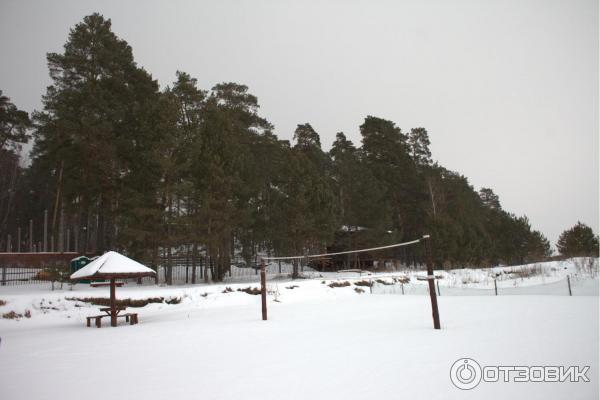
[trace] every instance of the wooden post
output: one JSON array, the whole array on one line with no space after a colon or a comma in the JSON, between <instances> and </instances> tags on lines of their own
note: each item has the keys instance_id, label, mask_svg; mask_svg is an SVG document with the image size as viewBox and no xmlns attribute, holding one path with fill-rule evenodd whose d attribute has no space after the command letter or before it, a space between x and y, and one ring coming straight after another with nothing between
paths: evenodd
<instances>
[{"instance_id":1,"label":"wooden post","mask_svg":"<svg viewBox=\"0 0 600 400\"><path fill-rule=\"evenodd\" d=\"M111 318L111 326L116 328L117 324L116 304L115 291L116 284L116 280L115 278L111 278L110 283L110 296Z\"/></svg>"},{"instance_id":2,"label":"wooden post","mask_svg":"<svg viewBox=\"0 0 600 400\"><path fill-rule=\"evenodd\" d=\"M494 280L494 284L495 292L496 297L498 294L497 287L497 283L495 278Z\"/></svg>"},{"instance_id":3,"label":"wooden post","mask_svg":"<svg viewBox=\"0 0 600 400\"><path fill-rule=\"evenodd\" d=\"M261 282L261 294L262 316L262 320L267 320L267 300L266 277L266 267L264 259L262 259L261 262L260 274Z\"/></svg>"},{"instance_id":4,"label":"wooden post","mask_svg":"<svg viewBox=\"0 0 600 400\"><path fill-rule=\"evenodd\" d=\"M209 281L209 270L211 262L210 257L208 254L205 257L204 270L203 272L204 276L203 276L205 283L208 283Z\"/></svg>"},{"instance_id":5,"label":"wooden post","mask_svg":"<svg viewBox=\"0 0 600 400\"><path fill-rule=\"evenodd\" d=\"M66 246L65 251L68 252L70 251L70 230L71 229L67 228L66 233Z\"/></svg>"},{"instance_id":6,"label":"wooden post","mask_svg":"<svg viewBox=\"0 0 600 400\"><path fill-rule=\"evenodd\" d=\"M54 207L53 214L51 229L52 234L56 234L56 228L58 208L61 192L62 180L64 165L64 160L61 160L61 165L60 167L58 181ZM54 247L52 250L54 251Z\"/></svg>"},{"instance_id":7,"label":"wooden post","mask_svg":"<svg viewBox=\"0 0 600 400\"><path fill-rule=\"evenodd\" d=\"M441 296L441 294L439 286L439 280L436 280L437 292L438 296Z\"/></svg>"},{"instance_id":8,"label":"wooden post","mask_svg":"<svg viewBox=\"0 0 600 400\"><path fill-rule=\"evenodd\" d=\"M166 259L165 278L166 284L170 286L173 284L172 275L173 270L172 265L172 250L171 246L169 246L166 251ZM170 234L170 225L167 225L168 231Z\"/></svg>"},{"instance_id":9,"label":"wooden post","mask_svg":"<svg viewBox=\"0 0 600 400\"><path fill-rule=\"evenodd\" d=\"M48 236L47 238L48 218L48 211L46 210L44 210L44 222L43 241L43 252L47 252L48 250L48 246L47 248L48 240L47 242Z\"/></svg>"},{"instance_id":10,"label":"wooden post","mask_svg":"<svg viewBox=\"0 0 600 400\"><path fill-rule=\"evenodd\" d=\"M17 230L17 252L21 253L21 227L19 226Z\"/></svg>"},{"instance_id":11,"label":"wooden post","mask_svg":"<svg viewBox=\"0 0 600 400\"><path fill-rule=\"evenodd\" d=\"M11 252L12 250L12 245L11 243L12 239L10 234L8 234L7 237L6 252Z\"/></svg>"},{"instance_id":12,"label":"wooden post","mask_svg":"<svg viewBox=\"0 0 600 400\"><path fill-rule=\"evenodd\" d=\"M64 210L62 206L61 205L60 217L59 215L58 236L58 251L62 253L62 252L66 251L64 249L65 245L64 230Z\"/></svg>"},{"instance_id":13,"label":"wooden post","mask_svg":"<svg viewBox=\"0 0 600 400\"><path fill-rule=\"evenodd\" d=\"M77 253L79 253L79 235L80 229L78 224L74 230L74 251Z\"/></svg>"},{"instance_id":14,"label":"wooden post","mask_svg":"<svg viewBox=\"0 0 600 400\"><path fill-rule=\"evenodd\" d=\"M30 252L34 252L33 232L33 221L34 220L30 219L29 224L29 248Z\"/></svg>"},{"instance_id":15,"label":"wooden post","mask_svg":"<svg viewBox=\"0 0 600 400\"><path fill-rule=\"evenodd\" d=\"M188 257L186 257L185 260L185 283L188 284L189 282L189 265L190 261Z\"/></svg>"},{"instance_id":16,"label":"wooden post","mask_svg":"<svg viewBox=\"0 0 600 400\"><path fill-rule=\"evenodd\" d=\"M298 277L298 260L299 259L295 258L293 259L292 260L293 269L292 272L292 279L297 279Z\"/></svg>"},{"instance_id":17,"label":"wooden post","mask_svg":"<svg viewBox=\"0 0 600 400\"><path fill-rule=\"evenodd\" d=\"M430 241L430 235L424 235L421 241L424 241L426 256L427 271L427 275L430 296L432 308L432 315L433 319L434 329L440 329L440 324L439 313L436 294L434 283L434 276L432 259Z\"/></svg>"},{"instance_id":18,"label":"wooden post","mask_svg":"<svg viewBox=\"0 0 600 400\"><path fill-rule=\"evenodd\" d=\"M205 261L204 257L199 256L199 269L200 277L201 281L203 279L203 275L204 261Z\"/></svg>"},{"instance_id":19,"label":"wooden post","mask_svg":"<svg viewBox=\"0 0 600 400\"><path fill-rule=\"evenodd\" d=\"M281 260L278 260L278 266L279 268L278 269L280 275L282 273L281 264Z\"/></svg>"},{"instance_id":20,"label":"wooden post","mask_svg":"<svg viewBox=\"0 0 600 400\"><path fill-rule=\"evenodd\" d=\"M401 283L402 295L406 294L404 292L404 285L405 284Z\"/></svg>"},{"instance_id":21,"label":"wooden post","mask_svg":"<svg viewBox=\"0 0 600 400\"><path fill-rule=\"evenodd\" d=\"M1 285L4 286L6 285L6 266L2 266L2 280Z\"/></svg>"},{"instance_id":22,"label":"wooden post","mask_svg":"<svg viewBox=\"0 0 600 400\"><path fill-rule=\"evenodd\" d=\"M192 251L192 275L191 280L192 284L195 284L196 282L196 259L197 255L196 248L196 244L193 244Z\"/></svg>"},{"instance_id":23,"label":"wooden post","mask_svg":"<svg viewBox=\"0 0 600 400\"><path fill-rule=\"evenodd\" d=\"M567 279L569 294L569 296L572 296L572 293L570 281L570 277L571 276L567 275Z\"/></svg>"}]
</instances>

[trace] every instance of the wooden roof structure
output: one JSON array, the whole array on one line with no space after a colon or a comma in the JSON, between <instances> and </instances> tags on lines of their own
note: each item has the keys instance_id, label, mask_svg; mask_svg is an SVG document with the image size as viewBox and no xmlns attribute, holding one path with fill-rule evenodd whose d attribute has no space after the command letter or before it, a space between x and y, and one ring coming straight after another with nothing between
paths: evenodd
<instances>
[{"instance_id":1,"label":"wooden roof structure","mask_svg":"<svg viewBox=\"0 0 600 400\"><path fill-rule=\"evenodd\" d=\"M70 276L70 280L97 279L117 279L138 278L146 276L155 276L155 271L119 253L113 251L109 251L91 262Z\"/></svg>"}]
</instances>

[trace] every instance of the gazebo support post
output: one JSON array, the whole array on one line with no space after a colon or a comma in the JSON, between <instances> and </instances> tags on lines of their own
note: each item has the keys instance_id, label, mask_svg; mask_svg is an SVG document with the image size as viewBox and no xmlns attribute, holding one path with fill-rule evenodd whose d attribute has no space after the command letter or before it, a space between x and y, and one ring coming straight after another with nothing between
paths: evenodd
<instances>
[{"instance_id":1,"label":"gazebo support post","mask_svg":"<svg viewBox=\"0 0 600 400\"><path fill-rule=\"evenodd\" d=\"M116 280L115 278L111 278L110 283L110 296L111 318L111 326L116 328L117 324L116 301L116 294L115 296L116 288Z\"/></svg>"}]
</instances>

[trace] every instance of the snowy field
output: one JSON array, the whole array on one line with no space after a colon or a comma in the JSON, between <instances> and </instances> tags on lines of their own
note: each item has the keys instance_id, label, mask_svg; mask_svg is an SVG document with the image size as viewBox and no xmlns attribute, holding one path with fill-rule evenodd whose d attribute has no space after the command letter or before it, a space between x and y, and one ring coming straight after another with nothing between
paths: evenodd
<instances>
[{"instance_id":1,"label":"snowy field","mask_svg":"<svg viewBox=\"0 0 600 400\"><path fill-rule=\"evenodd\" d=\"M420 293L427 283L414 279L423 272L400 272L374 275L326 274L307 280L279 280L269 283L269 321L260 321L260 297L236 291L250 284L236 284L163 287L127 285L116 290L118 299L159 297L182 300L177 304L153 303L137 309L141 323L110 328L105 321L101 329L85 327L85 316L98 314L98 306L66 298L108 297L108 290L81 284L51 292L48 285L0 288L0 313L30 313L30 318L0 319L0 399L221 399L400 399L506 399L598 399L599 314L597 265L574 260L503 269L437 271L443 296L439 297L442 331L433 331L429 297ZM450 366L461 357L471 357L483 365L531 366L535 365L590 366L588 383L482 383L471 391L462 391L451 385ZM444 289L492 289L495 276L498 287L531 289L548 285L545 294L478 296L444 295ZM370 294L370 288L354 284L358 281L379 279L390 283L401 277L408 277L417 295ZM581 292L571 297L564 294L563 280L568 273ZM331 288L329 283L350 281L350 286ZM234 291L223 293L228 286Z\"/></svg>"}]
</instances>

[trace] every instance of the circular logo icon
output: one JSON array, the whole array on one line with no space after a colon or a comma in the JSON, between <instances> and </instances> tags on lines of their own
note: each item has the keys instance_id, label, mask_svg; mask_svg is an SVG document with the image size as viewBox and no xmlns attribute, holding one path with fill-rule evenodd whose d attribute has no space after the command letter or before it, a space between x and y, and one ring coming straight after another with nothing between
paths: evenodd
<instances>
[{"instance_id":1,"label":"circular logo icon","mask_svg":"<svg viewBox=\"0 0 600 400\"><path fill-rule=\"evenodd\" d=\"M452 366L450 372L450 378L453 384L458 388L462 390L469 390L475 388L480 383L482 376L482 370L479 364L474 360L470 358L460 358Z\"/></svg>"}]
</instances>

